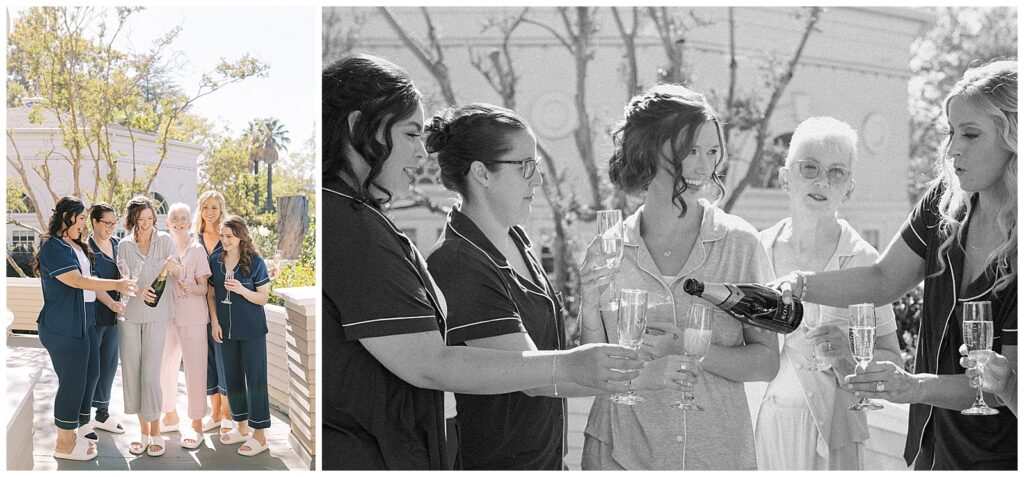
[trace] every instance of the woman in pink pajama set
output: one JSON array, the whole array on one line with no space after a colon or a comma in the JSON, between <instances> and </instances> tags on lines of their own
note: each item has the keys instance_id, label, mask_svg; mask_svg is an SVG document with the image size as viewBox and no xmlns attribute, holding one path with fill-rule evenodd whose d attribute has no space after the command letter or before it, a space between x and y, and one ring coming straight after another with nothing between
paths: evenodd
<instances>
[{"instance_id":1,"label":"woman in pink pajama set","mask_svg":"<svg viewBox=\"0 0 1024 477\"><path fill-rule=\"evenodd\" d=\"M206 299L208 278L211 272L205 251L199 241L189 236L188 232L191 225L189 206L176 202L169 209L167 224L175 246L175 256L180 257L183 268L183 281L171 280L170 287L165 293L174 294L174 309L172 318L168 325L161 369L161 386L165 429L172 430L179 427L176 407L178 371L183 360L188 401L187 414L192 421L192 431L181 429L180 446L191 449L197 448L201 442L203 433L202 420L206 413L207 326L210 320Z\"/></svg>"}]
</instances>

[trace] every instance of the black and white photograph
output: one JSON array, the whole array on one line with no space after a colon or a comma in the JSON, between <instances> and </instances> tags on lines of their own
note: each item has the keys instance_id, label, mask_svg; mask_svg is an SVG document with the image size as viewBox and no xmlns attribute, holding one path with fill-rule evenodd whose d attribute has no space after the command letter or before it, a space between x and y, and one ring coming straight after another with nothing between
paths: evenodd
<instances>
[{"instance_id":1,"label":"black and white photograph","mask_svg":"<svg viewBox=\"0 0 1024 477\"><path fill-rule=\"evenodd\" d=\"M665 6L404 6L324 7L321 13L321 366L320 463L323 470L1017 470L1017 7Z\"/></svg>"}]
</instances>

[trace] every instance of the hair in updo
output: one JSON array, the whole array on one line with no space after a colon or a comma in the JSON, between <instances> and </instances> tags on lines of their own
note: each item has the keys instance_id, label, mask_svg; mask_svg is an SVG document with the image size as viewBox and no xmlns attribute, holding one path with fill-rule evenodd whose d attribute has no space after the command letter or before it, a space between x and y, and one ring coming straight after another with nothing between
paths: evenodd
<instances>
[{"instance_id":1,"label":"hair in updo","mask_svg":"<svg viewBox=\"0 0 1024 477\"><path fill-rule=\"evenodd\" d=\"M435 114L427 124L425 146L428 153L435 154L439 165L442 183L448 189L459 193L465 199L467 195L467 173L472 163L476 161L482 162L492 171L491 161L498 160L512 149L509 138L510 134L515 131L530 131L529 127L521 117L511 110L486 103L473 103L458 107L447 108Z\"/></svg>"},{"instance_id":2,"label":"hair in updo","mask_svg":"<svg viewBox=\"0 0 1024 477\"><path fill-rule=\"evenodd\" d=\"M612 183L626 192L633 193L646 190L656 174L662 159L662 147L668 141L671 149L671 161L674 177L672 200L681 210L680 217L685 215L687 208L680 195L688 189L682 174L682 163L689 153L705 122L710 121L716 126L721 150L711 178L719 191L719 198L726 192L717 170L725 158L725 142L717 116L703 95L676 84L659 84L632 98L625 107L624 119L616 125L612 132L613 152L609 160L609 176Z\"/></svg>"},{"instance_id":3,"label":"hair in updo","mask_svg":"<svg viewBox=\"0 0 1024 477\"><path fill-rule=\"evenodd\" d=\"M372 184L385 193L388 201L392 193L374 182L392 150L391 131L395 124L413 114L420 103L421 93L417 90L407 72L398 66L381 58L368 55L358 55L343 58L325 68L322 75L323 165L323 179L328 180L336 178L341 171L356 178L352 162L354 158L346 156L348 146L360 155L370 167L370 172L362 184L358 184L357 192L363 200L373 205L380 205L373 199L369 189ZM361 113L353 128L349 128L349 116L354 112ZM378 140L379 131L382 141Z\"/></svg>"}]
</instances>

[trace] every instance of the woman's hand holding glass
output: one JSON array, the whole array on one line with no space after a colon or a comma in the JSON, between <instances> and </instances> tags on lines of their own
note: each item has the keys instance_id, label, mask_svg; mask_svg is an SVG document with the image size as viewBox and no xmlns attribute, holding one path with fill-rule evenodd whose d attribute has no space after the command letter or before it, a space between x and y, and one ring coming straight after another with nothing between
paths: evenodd
<instances>
[{"instance_id":1,"label":"woman's hand holding glass","mask_svg":"<svg viewBox=\"0 0 1024 477\"><path fill-rule=\"evenodd\" d=\"M682 363L681 369L695 370L695 377L700 371L700 364L705 357L711 345L713 333L713 323L714 313L711 308L698 304L692 304L682 332L683 338L683 353L690 361ZM672 408L693 411L703 411L704 409L695 403L695 398L692 394L692 386L682 392L681 400L671 403Z\"/></svg>"},{"instance_id":2,"label":"woman's hand holding glass","mask_svg":"<svg viewBox=\"0 0 1024 477\"><path fill-rule=\"evenodd\" d=\"M1013 389L1009 389L1013 386L1011 378L1014 373L1010 363L1006 357L991 350L975 351L975 356L987 360L984 367L976 367L976 361L969 356L969 347L965 344L958 349L962 357L959 364L966 369L965 375L971 379L980 378L983 391L1001 396L1008 396L1012 394Z\"/></svg>"},{"instance_id":3,"label":"woman's hand holding glass","mask_svg":"<svg viewBox=\"0 0 1024 477\"><path fill-rule=\"evenodd\" d=\"M631 383L634 390L650 390L654 391L668 389L681 392L690 391L700 372L700 364L690 357L681 355L668 355L649 361L644 369L640 371L640 376Z\"/></svg>"},{"instance_id":4,"label":"woman's hand holding glass","mask_svg":"<svg viewBox=\"0 0 1024 477\"><path fill-rule=\"evenodd\" d=\"M848 344L847 332L836 323L825 323L808 330L805 336L808 343L818 358L826 363L828 367L823 367L819 370L826 370L837 366L841 363L857 363Z\"/></svg>"},{"instance_id":5,"label":"woman's hand holding glass","mask_svg":"<svg viewBox=\"0 0 1024 477\"><path fill-rule=\"evenodd\" d=\"M633 349L623 346L598 343L591 343L574 348L566 352L564 356L557 358L557 370L574 383L584 386L602 390L606 392L621 392L627 390L629 381L639 376L639 371L645 367L644 361L640 359L638 353Z\"/></svg>"}]
</instances>

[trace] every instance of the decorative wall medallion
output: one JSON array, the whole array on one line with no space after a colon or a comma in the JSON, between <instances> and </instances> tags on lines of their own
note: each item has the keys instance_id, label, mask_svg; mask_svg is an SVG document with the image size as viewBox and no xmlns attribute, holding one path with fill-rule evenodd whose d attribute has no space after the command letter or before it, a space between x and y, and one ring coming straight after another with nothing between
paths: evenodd
<instances>
[{"instance_id":1,"label":"decorative wall medallion","mask_svg":"<svg viewBox=\"0 0 1024 477\"><path fill-rule=\"evenodd\" d=\"M882 113L875 112L869 114L865 119L862 126L861 135L865 148L872 153L878 154L888 145L889 139L889 123L886 117Z\"/></svg>"},{"instance_id":2,"label":"decorative wall medallion","mask_svg":"<svg viewBox=\"0 0 1024 477\"><path fill-rule=\"evenodd\" d=\"M551 139L559 139L569 135L576 124L576 118L571 93L553 90L542 93L534 99L529 111L529 121L535 133L543 137Z\"/></svg>"}]
</instances>

